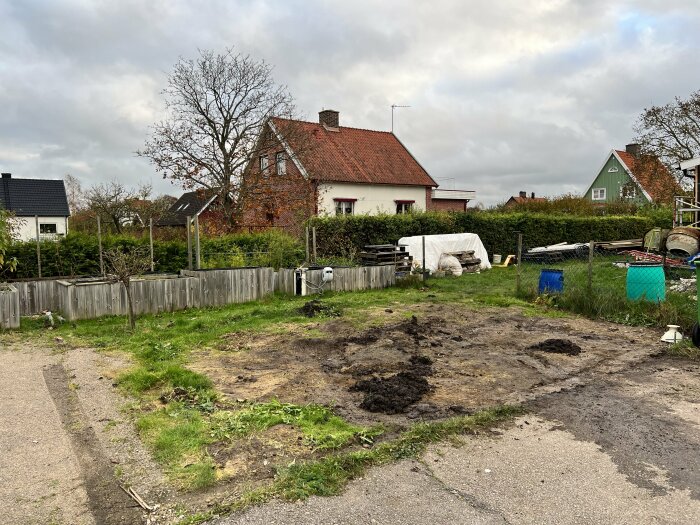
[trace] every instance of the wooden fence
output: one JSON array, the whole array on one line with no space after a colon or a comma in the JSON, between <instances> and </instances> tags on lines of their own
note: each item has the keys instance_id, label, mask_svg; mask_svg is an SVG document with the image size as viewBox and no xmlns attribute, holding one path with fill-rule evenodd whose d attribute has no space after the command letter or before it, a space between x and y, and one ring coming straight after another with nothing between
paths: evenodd
<instances>
[{"instance_id":1,"label":"wooden fence","mask_svg":"<svg viewBox=\"0 0 700 525\"><path fill-rule=\"evenodd\" d=\"M291 295L295 293L295 270L282 269L276 272L271 268L239 268L237 269L182 271L180 275L167 275L149 276L132 280L131 284L135 315L239 303L261 299L276 292ZM99 278L88 279L31 281L14 283L18 316L35 315L47 310L61 313L68 320L90 319L108 315L127 315L128 303L125 289L122 284ZM395 273L392 265L371 267L343 268L334 269L334 279L322 287L326 291L354 291L383 288L395 284ZM308 295L314 294L322 282L322 270L307 270ZM0 315L4 320L13 310L2 301Z\"/></svg>"},{"instance_id":2,"label":"wooden fence","mask_svg":"<svg viewBox=\"0 0 700 525\"><path fill-rule=\"evenodd\" d=\"M20 305L18 289L14 286L9 284L0 285L0 328L4 329L19 328L20 324Z\"/></svg>"}]
</instances>

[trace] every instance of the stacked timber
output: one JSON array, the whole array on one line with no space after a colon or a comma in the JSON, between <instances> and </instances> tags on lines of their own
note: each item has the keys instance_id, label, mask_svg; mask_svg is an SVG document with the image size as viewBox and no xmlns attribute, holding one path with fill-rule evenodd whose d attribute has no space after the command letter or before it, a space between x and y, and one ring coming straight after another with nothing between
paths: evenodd
<instances>
[{"instance_id":1,"label":"stacked timber","mask_svg":"<svg viewBox=\"0 0 700 525\"><path fill-rule=\"evenodd\" d=\"M475 257L475 250L471 250L467 251L451 252L446 254L456 257L465 272L472 273L477 272L480 268L481 262L480 258Z\"/></svg>"},{"instance_id":2,"label":"stacked timber","mask_svg":"<svg viewBox=\"0 0 700 525\"><path fill-rule=\"evenodd\" d=\"M397 246L390 244L382 245L365 245L362 252L360 254L362 266L377 266L394 265L397 272L407 272L411 270L413 258L406 250L406 246L401 245Z\"/></svg>"}]
</instances>

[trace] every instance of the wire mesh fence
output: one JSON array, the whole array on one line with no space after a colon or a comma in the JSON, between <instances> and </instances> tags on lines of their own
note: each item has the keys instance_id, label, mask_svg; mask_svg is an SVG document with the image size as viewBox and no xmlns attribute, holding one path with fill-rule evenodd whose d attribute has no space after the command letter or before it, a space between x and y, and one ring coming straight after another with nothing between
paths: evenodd
<instances>
[{"instance_id":1,"label":"wire mesh fence","mask_svg":"<svg viewBox=\"0 0 700 525\"><path fill-rule=\"evenodd\" d=\"M697 317L697 287L694 269L687 262L669 258L661 254L640 250L611 250L594 242L577 244L566 244L544 247L528 246L527 239L522 239L521 259L516 272L515 290L518 296L544 304L556 306L591 316L624 322L634 321L638 324L658 325L666 323L687 325Z\"/></svg>"}]
</instances>

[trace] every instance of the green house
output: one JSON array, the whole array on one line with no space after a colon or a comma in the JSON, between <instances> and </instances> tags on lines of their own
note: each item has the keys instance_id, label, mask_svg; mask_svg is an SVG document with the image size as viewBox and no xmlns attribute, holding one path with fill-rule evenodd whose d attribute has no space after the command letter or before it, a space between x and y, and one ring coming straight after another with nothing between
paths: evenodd
<instances>
[{"instance_id":1,"label":"green house","mask_svg":"<svg viewBox=\"0 0 700 525\"><path fill-rule=\"evenodd\" d=\"M585 193L585 198L599 204L604 204L622 200L642 204L654 202L652 195L642 182L635 172L635 168L639 163L639 146L635 144L628 144L625 151L613 149L607 157L593 182Z\"/></svg>"}]
</instances>

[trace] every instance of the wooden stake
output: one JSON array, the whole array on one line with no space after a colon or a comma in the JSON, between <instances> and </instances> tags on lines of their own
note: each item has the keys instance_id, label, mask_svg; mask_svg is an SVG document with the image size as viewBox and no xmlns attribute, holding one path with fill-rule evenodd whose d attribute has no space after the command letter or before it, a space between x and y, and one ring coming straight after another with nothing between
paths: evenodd
<instances>
[{"instance_id":1,"label":"wooden stake","mask_svg":"<svg viewBox=\"0 0 700 525\"><path fill-rule=\"evenodd\" d=\"M42 274L41 260L40 237L40 233L39 220L38 215L35 215L36 237L36 250L37 256L38 272L38 276L41 280Z\"/></svg>"},{"instance_id":2,"label":"wooden stake","mask_svg":"<svg viewBox=\"0 0 700 525\"><path fill-rule=\"evenodd\" d=\"M154 272L155 265L154 264L154 255L153 232L153 220L151 217L149 220L149 234L150 252L151 268L151 272Z\"/></svg>"},{"instance_id":3,"label":"wooden stake","mask_svg":"<svg viewBox=\"0 0 700 525\"><path fill-rule=\"evenodd\" d=\"M187 216L186 219L187 241L188 257L188 270L193 270L193 257L192 244L191 225L192 223L191 216Z\"/></svg>"},{"instance_id":4,"label":"wooden stake","mask_svg":"<svg viewBox=\"0 0 700 525\"><path fill-rule=\"evenodd\" d=\"M102 244L101 224L101 220L99 215L97 215L97 225L98 245L99 257L100 273L101 277L105 275L105 271L104 264Z\"/></svg>"}]
</instances>

